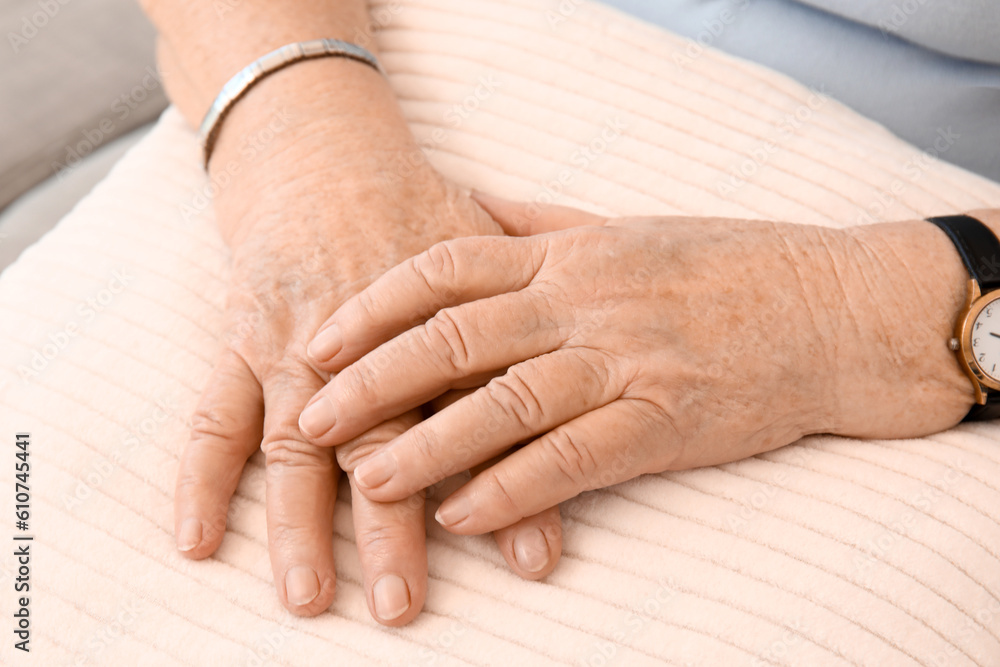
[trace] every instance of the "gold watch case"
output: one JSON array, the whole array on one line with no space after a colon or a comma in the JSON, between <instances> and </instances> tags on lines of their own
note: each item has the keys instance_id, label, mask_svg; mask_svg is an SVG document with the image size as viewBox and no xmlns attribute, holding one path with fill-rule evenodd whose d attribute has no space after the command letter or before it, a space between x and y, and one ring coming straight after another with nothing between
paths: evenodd
<instances>
[{"instance_id":1,"label":"gold watch case","mask_svg":"<svg viewBox=\"0 0 1000 667\"><path fill-rule=\"evenodd\" d=\"M975 399L978 404L985 404L987 398L983 387L995 390L1000 390L1000 381L993 379L980 367L972 349L973 324L983 310L992 304L1000 302L1000 290L994 290L983 296L977 281L970 279L967 292L967 300L956 326L954 338L950 341L950 345L957 353L964 369L973 382L975 391Z\"/></svg>"}]
</instances>

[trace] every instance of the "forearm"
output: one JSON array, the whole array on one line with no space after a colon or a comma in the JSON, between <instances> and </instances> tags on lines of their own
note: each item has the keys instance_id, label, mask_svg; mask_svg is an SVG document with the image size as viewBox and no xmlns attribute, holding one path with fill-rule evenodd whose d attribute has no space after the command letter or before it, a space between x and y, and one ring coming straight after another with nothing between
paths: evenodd
<instances>
[{"instance_id":1,"label":"forearm","mask_svg":"<svg viewBox=\"0 0 1000 667\"><path fill-rule=\"evenodd\" d=\"M161 42L159 58L169 96L195 128L225 83L235 74L256 59L285 44L321 38L363 41L366 48L374 51L374 40L370 38L371 25L365 0L238 0L211 3L198 0L144 0L144 6L158 29ZM281 132L283 140L323 134L325 141L336 138L340 155L356 170L358 158L379 152L411 150L415 145L389 84L376 70L354 60L332 57L299 62L266 76L238 101L223 122L212 163L224 164L234 159L246 162L246 155L252 152L255 162L285 148L287 141L255 142L254 151L239 151L241 142L248 136L272 124L290 119L291 132Z\"/></svg>"},{"instance_id":2,"label":"forearm","mask_svg":"<svg viewBox=\"0 0 1000 667\"><path fill-rule=\"evenodd\" d=\"M248 232L246 221L287 216L290 202L301 199L303 191L309 191L314 210L330 212L404 203L414 193L436 193L441 181L424 160L386 78L367 65L346 58L330 57L299 62L266 76L238 101L223 121L210 164L210 175L220 190L215 200L217 219L224 237L232 244ZM319 38L338 38L375 48L365 0L341 0L337 2L242 0L231 5L193 0L146 0L144 5L161 33L160 57L168 94L195 127L225 82L253 60L285 44ZM353 216L325 215L341 246L347 237L361 244L360 234L343 227ZM358 250L361 256L371 256L370 242Z\"/></svg>"},{"instance_id":3,"label":"forearm","mask_svg":"<svg viewBox=\"0 0 1000 667\"><path fill-rule=\"evenodd\" d=\"M335 38L349 41L363 32L368 22L367 3L363 0L235 0L219 2L205 2L201 0L141 0L141 4L158 30L161 66L170 97L195 127L225 82L253 60L285 44L317 38Z\"/></svg>"}]
</instances>

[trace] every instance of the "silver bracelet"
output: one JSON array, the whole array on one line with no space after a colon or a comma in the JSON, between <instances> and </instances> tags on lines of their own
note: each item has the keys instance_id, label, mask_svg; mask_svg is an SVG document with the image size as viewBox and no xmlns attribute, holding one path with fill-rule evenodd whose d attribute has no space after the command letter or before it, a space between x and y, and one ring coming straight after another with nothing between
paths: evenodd
<instances>
[{"instance_id":1,"label":"silver bracelet","mask_svg":"<svg viewBox=\"0 0 1000 667\"><path fill-rule=\"evenodd\" d=\"M263 78L272 73L302 60L325 57L344 57L364 63L383 74L378 60L367 50L354 44L334 39L319 39L289 44L273 51L258 59L242 70L226 83L208 111L200 127L200 135L203 148L204 165L207 170L209 162L222 122L235 103Z\"/></svg>"}]
</instances>

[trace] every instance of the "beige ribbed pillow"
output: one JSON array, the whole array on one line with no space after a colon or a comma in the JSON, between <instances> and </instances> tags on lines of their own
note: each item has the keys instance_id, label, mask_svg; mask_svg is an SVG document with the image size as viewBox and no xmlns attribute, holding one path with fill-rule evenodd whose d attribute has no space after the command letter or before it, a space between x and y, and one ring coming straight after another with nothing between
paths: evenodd
<instances>
[{"instance_id":1,"label":"beige ribbed pillow","mask_svg":"<svg viewBox=\"0 0 1000 667\"><path fill-rule=\"evenodd\" d=\"M492 664L653 665L985 665L1000 662L1000 429L994 424L966 425L922 441L869 442L820 437L739 463L688 472L650 476L565 503L565 553L560 567L542 584L511 576L488 537L460 539L432 526L429 544L431 583L425 613L406 629L384 630L370 620L362 591L346 492L336 512L337 598L329 613L313 619L291 618L276 601L267 557L261 460L252 460L234 500L229 533L216 558L188 563L173 550L171 504L177 457L186 440L186 422L220 345L228 259L209 210L184 218L206 190L194 134L172 110L91 196L0 278L0 419L4 456L0 495L12 511L15 432L31 432L31 657L36 664L169 665ZM1000 186L920 154L838 104L771 72L699 47L590 2L557 0L395 0L374 6L391 20L379 38L386 68L417 134L439 168L457 182L510 197L557 201L609 212L749 216L838 225L1000 205ZM3 664L27 662L12 646L14 547L2 549L3 609L8 629L0 649Z\"/></svg>"}]
</instances>

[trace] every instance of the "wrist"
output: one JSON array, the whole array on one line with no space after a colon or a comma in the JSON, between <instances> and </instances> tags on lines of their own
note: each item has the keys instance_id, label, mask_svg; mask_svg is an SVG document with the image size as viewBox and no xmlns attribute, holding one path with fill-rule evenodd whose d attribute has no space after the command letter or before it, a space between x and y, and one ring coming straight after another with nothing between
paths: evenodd
<instances>
[{"instance_id":1,"label":"wrist","mask_svg":"<svg viewBox=\"0 0 1000 667\"><path fill-rule=\"evenodd\" d=\"M836 341L837 433L842 435L881 438L915 437L944 430L961 420L973 402L973 387L947 344L966 297L967 273L951 242L929 222L917 220L836 230L831 255L839 288L838 298L832 299L834 316L842 322Z\"/></svg>"},{"instance_id":2,"label":"wrist","mask_svg":"<svg viewBox=\"0 0 1000 667\"><path fill-rule=\"evenodd\" d=\"M400 198L394 192L433 186L439 179L413 138L385 78L367 65L343 58L326 58L298 62L265 78L237 103L224 121L209 167L209 176L219 192L216 203L220 227L227 240L251 220L267 216L269 206L275 214L287 212L290 203L306 196L318 206L328 206L330 211L357 203L363 205L381 198L387 201Z\"/></svg>"},{"instance_id":3,"label":"wrist","mask_svg":"<svg viewBox=\"0 0 1000 667\"><path fill-rule=\"evenodd\" d=\"M416 145L391 89L383 76L367 65L345 58L329 57L297 62L265 77L234 105L221 124L209 172L236 164L250 174L275 169L274 159L285 153L291 153L285 160L298 162L313 156L322 156L325 171L345 171L378 162L368 157L371 153L395 153L415 149Z\"/></svg>"}]
</instances>

